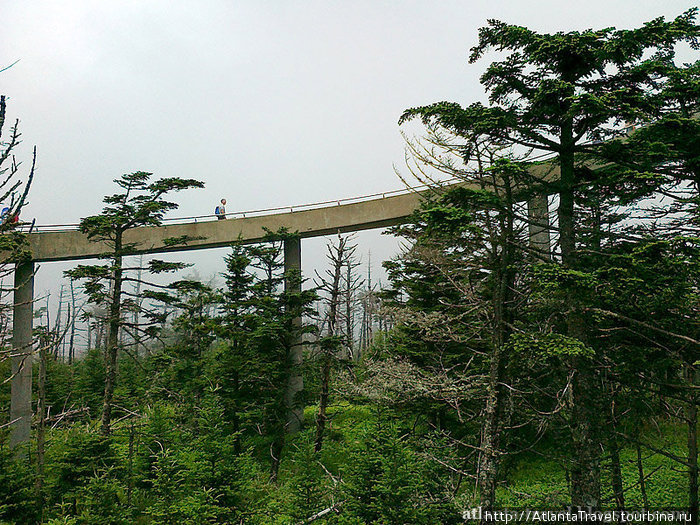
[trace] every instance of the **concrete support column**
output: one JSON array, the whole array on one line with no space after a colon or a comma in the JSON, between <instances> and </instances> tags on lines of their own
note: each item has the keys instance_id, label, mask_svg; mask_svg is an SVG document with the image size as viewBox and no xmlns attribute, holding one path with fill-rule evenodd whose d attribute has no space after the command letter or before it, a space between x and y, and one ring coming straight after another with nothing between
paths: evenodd
<instances>
[{"instance_id":1,"label":"concrete support column","mask_svg":"<svg viewBox=\"0 0 700 525\"><path fill-rule=\"evenodd\" d=\"M301 368L303 361L303 350L301 333L293 343L288 357L290 368L285 394L285 403L287 407L287 413L286 432L295 433L300 430L303 417L303 408L297 398L303 389L303 380ZM301 242L299 238L284 240L284 269L287 276L285 280L285 290L289 292L301 292ZM293 322L296 328L301 328L302 322L301 317L296 317Z\"/></svg>"},{"instance_id":2,"label":"concrete support column","mask_svg":"<svg viewBox=\"0 0 700 525\"><path fill-rule=\"evenodd\" d=\"M15 422L11 425L10 444L13 448L29 441L31 429L32 407L32 349L34 269L34 263L30 261L16 264L14 282L14 293L13 324L11 370L12 369L10 420Z\"/></svg>"},{"instance_id":3,"label":"concrete support column","mask_svg":"<svg viewBox=\"0 0 700 525\"><path fill-rule=\"evenodd\" d=\"M549 219L548 200L546 195L535 195L527 202L529 226L528 224L530 246L535 250L535 256L540 259L548 261L551 260L551 243L549 225L550 227Z\"/></svg>"}]
</instances>

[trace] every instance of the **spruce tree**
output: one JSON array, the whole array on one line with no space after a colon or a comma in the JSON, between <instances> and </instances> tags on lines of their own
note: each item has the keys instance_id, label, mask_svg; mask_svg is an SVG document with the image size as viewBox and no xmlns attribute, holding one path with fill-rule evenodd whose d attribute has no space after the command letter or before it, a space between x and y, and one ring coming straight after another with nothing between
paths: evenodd
<instances>
[{"instance_id":1,"label":"spruce tree","mask_svg":"<svg viewBox=\"0 0 700 525\"><path fill-rule=\"evenodd\" d=\"M594 175L583 163L585 155L596 150L595 142L607 138L622 121L651 120L665 104L667 99L647 96L658 82L669 76L662 66L673 62L675 44L685 41L697 47L700 28L695 21L697 9L692 9L673 20L656 19L634 30L603 29L542 34L525 28L494 20L479 30L479 42L471 51L470 62L475 62L491 50L505 52L505 58L490 64L480 80L489 94L489 106L478 103L463 107L456 103L443 102L407 110L402 116L400 123L418 116L426 123L436 123L459 135L488 138L524 151L552 152L556 155L555 170L544 174L537 182L545 193L556 193L559 205L557 210L559 255L563 270L573 277L581 270L579 246L581 235L575 202L577 193ZM600 503L600 409L598 405L600 396L591 359L579 356L571 358L571 365L576 371L572 386L572 430L571 498L573 505L598 507ZM589 340L581 298L568 294L562 334L584 344Z\"/></svg>"},{"instance_id":2,"label":"spruce tree","mask_svg":"<svg viewBox=\"0 0 700 525\"><path fill-rule=\"evenodd\" d=\"M153 336L162 317L153 312L146 312L150 319L144 326L137 326L125 319L124 313L137 307L137 301L122 287L125 282L139 280L139 277L130 277L131 271L145 270L153 274L176 271L185 268L185 264L151 260L146 268L125 268L122 259L136 252L140 246L125 241L125 233L132 228L147 226L160 226L165 213L178 207L176 203L165 200L166 194L191 188L202 188L204 183L192 179L164 178L151 182L151 173L136 172L123 175L114 181L122 191L104 198L105 206L100 214L81 219L80 231L86 234L91 241L105 243L108 249L100 258L110 261L106 264L81 265L64 273L70 278L82 280L91 303L106 306L108 332L105 353L106 374L103 400L102 423L102 433L107 434L111 432L112 404L117 371L117 358L120 346L120 331L126 329L135 341L140 341L146 336ZM171 245L187 243L187 239L172 239ZM151 292L150 298L159 299L157 293Z\"/></svg>"}]
</instances>

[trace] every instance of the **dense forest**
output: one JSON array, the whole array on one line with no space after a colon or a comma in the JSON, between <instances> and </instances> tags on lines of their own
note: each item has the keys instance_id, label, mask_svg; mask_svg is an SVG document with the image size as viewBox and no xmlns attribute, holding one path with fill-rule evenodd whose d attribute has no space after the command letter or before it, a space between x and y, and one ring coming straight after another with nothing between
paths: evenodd
<instances>
[{"instance_id":1,"label":"dense forest","mask_svg":"<svg viewBox=\"0 0 700 525\"><path fill-rule=\"evenodd\" d=\"M700 341L700 60L684 62L700 48L696 8L672 20L655 19L633 30L606 29L547 34L493 20L481 29L469 62L499 53L480 78L489 103L440 102L405 110L398 124L421 127L418 137L406 136L407 163L400 175L408 185L425 184L423 203L406 223L386 233L405 239L405 251L384 264L389 282L379 288L363 270L352 234L333 237L314 277L284 265L285 246L299 242L297 231L269 231L265 243L231 245L221 287L181 276L187 264L137 256L125 233L139 226L158 226L175 205L172 194L202 187L201 181L135 172L119 177L100 214L81 219L80 231L109 248L99 262L69 269L63 312L49 312L36 305L32 346L12 346L12 286L6 286L16 262L30 259L26 234L15 220L30 191L33 163L23 183L12 153L20 138L17 123L2 138L2 201L13 201L0 226L3 283L0 413L0 522L16 524L304 524L463 524L463 511L473 508L687 509L698 519L698 422ZM34 363L32 433L28 442L12 441L11 382L27 358ZM87 349L75 344L76 324L90 328ZM0 106L0 133L4 131L6 104ZM168 239L173 250L192 239Z\"/></svg>"}]
</instances>

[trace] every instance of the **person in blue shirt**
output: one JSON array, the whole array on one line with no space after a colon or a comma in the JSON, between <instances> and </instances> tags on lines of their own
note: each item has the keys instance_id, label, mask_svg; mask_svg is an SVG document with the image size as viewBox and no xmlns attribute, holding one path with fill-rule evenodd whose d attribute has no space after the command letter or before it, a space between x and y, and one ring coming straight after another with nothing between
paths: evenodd
<instances>
[{"instance_id":1,"label":"person in blue shirt","mask_svg":"<svg viewBox=\"0 0 700 525\"><path fill-rule=\"evenodd\" d=\"M226 199L222 198L220 202L222 203L218 206L217 206L215 210L215 214L218 220L222 220L226 218L225 212L226 213L225 207L226 203Z\"/></svg>"}]
</instances>

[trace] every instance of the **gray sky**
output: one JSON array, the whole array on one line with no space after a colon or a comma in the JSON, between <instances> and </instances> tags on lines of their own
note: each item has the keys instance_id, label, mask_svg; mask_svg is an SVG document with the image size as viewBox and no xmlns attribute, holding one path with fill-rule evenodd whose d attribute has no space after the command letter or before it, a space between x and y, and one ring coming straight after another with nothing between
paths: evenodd
<instances>
[{"instance_id":1,"label":"gray sky","mask_svg":"<svg viewBox=\"0 0 700 525\"><path fill-rule=\"evenodd\" d=\"M7 95L9 118L19 117L25 143L19 157L28 163L30 145L38 145L38 169L24 218L37 217L38 224L79 222L80 217L100 212L102 195L114 192L113 179L124 173L140 170L154 172L156 176L178 176L203 180L207 187L178 196L181 207L174 216L210 214L221 197L227 197L229 210L247 210L349 197L401 188L391 166L403 164L403 144L396 121L404 109L445 99L467 104L484 96L478 79L489 61L467 64L468 49L477 41L477 29L492 17L547 32L606 27L634 27L657 16L675 17L693 5L692 1L592 0L576 2L520 0L406 1L143 1L36 1L6 2L1 7L3 26L0 35L0 67L20 59L18 64L0 75L0 92ZM396 252L397 242L375 232L358 235L361 253L371 249L376 263ZM221 270L223 250L199 256L188 254L182 258L196 262L203 277ZM44 265L38 277L37 292L55 287L65 264ZM322 253L322 241L304 241L304 268L309 272Z\"/></svg>"}]
</instances>

